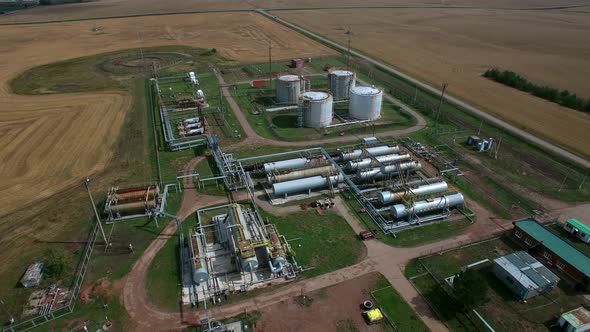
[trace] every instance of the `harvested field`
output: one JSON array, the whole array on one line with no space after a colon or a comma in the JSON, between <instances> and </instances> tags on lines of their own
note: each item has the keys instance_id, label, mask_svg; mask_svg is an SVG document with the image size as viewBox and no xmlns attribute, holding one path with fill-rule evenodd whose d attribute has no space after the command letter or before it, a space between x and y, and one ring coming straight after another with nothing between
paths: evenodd
<instances>
[{"instance_id":1,"label":"harvested field","mask_svg":"<svg viewBox=\"0 0 590 332\"><path fill-rule=\"evenodd\" d=\"M45 198L78 182L85 176L103 170L112 157L111 150L117 139L124 118L131 103L131 96L119 92L84 93L28 96L18 96L11 93L8 82L21 72L34 66L71 58L140 46L177 45L189 45L218 48L219 53L228 58L243 61L263 61L266 57L268 40L273 40L273 54L277 58L331 54L329 50L295 33L253 13L227 14L205 14L105 20L88 22L3 27L0 36L0 98L4 101L0 105L0 176L0 203L3 207L0 215L5 215L31 202ZM137 38L142 31L142 44Z\"/></svg>"},{"instance_id":2,"label":"harvested field","mask_svg":"<svg viewBox=\"0 0 590 332\"><path fill-rule=\"evenodd\" d=\"M470 9L375 9L360 11L356 10L274 11L275 15L344 44L346 43L345 27L350 26L354 34L352 42L353 48L385 61L400 70L439 87L445 82L449 84L448 92L488 111L523 128L539 134L573 150L590 156L590 145L580 143L590 141L590 115L565 108L481 77L482 72L491 67L497 67L514 71L523 75L533 82L572 91L585 98L590 98L590 87L587 83L590 72L590 45L587 41L590 25L587 14L557 10L545 11Z\"/></svg>"},{"instance_id":3,"label":"harvested field","mask_svg":"<svg viewBox=\"0 0 590 332\"><path fill-rule=\"evenodd\" d=\"M133 15L143 15L161 13L220 10L250 10L258 8L273 9L352 7L358 6L367 7L375 6L404 7L417 7L464 6L506 8L553 7L557 5L564 7L572 6L574 11L579 5L587 4L586 0L571 0L563 1L558 4L553 0L524 0L520 1L510 0L450 0L435 1L427 0L364 0L360 2L356 0L256 0L243 1L233 0L202 0L198 1L170 0L166 1L156 0L103 0L84 3L79 3L50 6L41 6L9 15L0 15L0 23L10 23L55 20L64 20Z\"/></svg>"}]
</instances>

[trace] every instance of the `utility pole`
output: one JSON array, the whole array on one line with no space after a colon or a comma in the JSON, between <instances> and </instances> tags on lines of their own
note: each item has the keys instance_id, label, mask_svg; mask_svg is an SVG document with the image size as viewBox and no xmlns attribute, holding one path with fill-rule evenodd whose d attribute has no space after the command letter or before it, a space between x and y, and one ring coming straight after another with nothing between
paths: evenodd
<instances>
[{"instance_id":1,"label":"utility pole","mask_svg":"<svg viewBox=\"0 0 590 332\"><path fill-rule=\"evenodd\" d=\"M90 179L89 177L86 177L84 183L84 184L86 188L92 205L96 220L98 226L101 232L102 237L104 241L105 245L108 245L108 242L98 213L89 187Z\"/></svg>"},{"instance_id":2,"label":"utility pole","mask_svg":"<svg viewBox=\"0 0 590 332\"><path fill-rule=\"evenodd\" d=\"M9 321L10 325L13 325L15 321L14 317L7 309L5 304L3 300L0 299L0 304L1 304L4 311L10 318Z\"/></svg>"},{"instance_id":3,"label":"utility pole","mask_svg":"<svg viewBox=\"0 0 590 332\"><path fill-rule=\"evenodd\" d=\"M352 32L350 26L349 26L347 31L344 33L347 34L347 54L346 63L347 69L350 69L351 50Z\"/></svg>"},{"instance_id":4,"label":"utility pole","mask_svg":"<svg viewBox=\"0 0 590 332\"><path fill-rule=\"evenodd\" d=\"M269 87L271 91L272 89L272 40L269 40L268 56L269 74Z\"/></svg>"},{"instance_id":5,"label":"utility pole","mask_svg":"<svg viewBox=\"0 0 590 332\"><path fill-rule=\"evenodd\" d=\"M437 109L437 113L435 119L435 124L437 124L441 110L442 103L444 99L444 97L448 84L446 83L443 84L443 88L441 94L441 95Z\"/></svg>"}]
</instances>

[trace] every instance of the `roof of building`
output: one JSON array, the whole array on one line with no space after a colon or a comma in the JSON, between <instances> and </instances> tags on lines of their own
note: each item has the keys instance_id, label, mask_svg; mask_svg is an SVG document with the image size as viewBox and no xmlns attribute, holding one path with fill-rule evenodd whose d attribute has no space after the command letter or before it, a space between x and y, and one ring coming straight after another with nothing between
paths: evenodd
<instances>
[{"instance_id":1,"label":"roof of building","mask_svg":"<svg viewBox=\"0 0 590 332\"><path fill-rule=\"evenodd\" d=\"M578 220L573 218L570 219L565 222L568 223L577 228L581 231L587 234L590 234L590 227L584 224Z\"/></svg>"},{"instance_id":2,"label":"roof of building","mask_svg":"<svg viewBox=\"0 0 590 332\"><path fill-rule=\"evenodd\" d=\"M499 265L512 276L514 280L518 282L523 286L530 289L542 288L550 284L557 283L560 279L541 263L524 251L520 251L495 259L494 262Z\"/></svg>"},{"instance_id":3,"label":"roof of building","mask_svg":"<svg viewBox=\"0 0 590 332\"><path fill-rule=\"evenodd\" d=\"M572 310L561 315L567 322L575 328L579 328L590 324L590 311L589 311L583 307L579 307L579 308Z\"/></svg>"},{"instance_id":4,"label":"roof of building","mask_svg":"<svg viewBox=\"0 0 590 332\"><path fill-rule=\"evenodd\" d=\"M590 278L590 258L560 237L550 231L533 219L524 219L526 220L517 221L515 225L537 241L542 242L543 245L586 276Z\"/></svg>"}]
</instances>

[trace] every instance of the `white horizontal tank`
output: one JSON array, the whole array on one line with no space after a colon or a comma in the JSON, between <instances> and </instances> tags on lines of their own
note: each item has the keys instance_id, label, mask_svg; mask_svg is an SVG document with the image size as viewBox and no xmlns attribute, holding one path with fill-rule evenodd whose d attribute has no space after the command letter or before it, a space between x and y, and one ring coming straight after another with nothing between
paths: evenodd
<instances>
[{"instance_id":1,"label":"white horizontal tank","mask_svg":"<svg viewBox=\"0 0 590 332\"><path fill-rule=\"evenodd\" d=\"M328 79L328 87L333 96L334 100L348 99L350 94L350 89L355 87L355 73L351 71L345 70L333 70L329 72L327 79Z\"/></svg>"},{"instance_id":2,"label":"white horizontal tank","mask_svg":"<svg viewBox=\"0 0 590 332\"><path fill-rule=\"evenodd\" d=\"M357 86L350 89L349 117L359 120L375 120L381 118L381 111L383 95L383 91L381 88L364 86Z\"/></svg>"},{"instance_id":3,"label":"white horizontal tank","mask_svg":"<svg viewBox=\"0 0 590 332\"><path fill-rule=\"evenodd\" d=\"M303 94L303 102L302 106L303 116L303 123L305 127L316 128L321 128L331 125L333 114L333 99L331 94L324 92L310 91Z\"/></svg>"},{"instance_id":4,"label":"white horizontal tank","mask_svg":"<svg viewBox=\"0 0 590 332\"><path fill-rule=\"evenodd\" d=\"M275 86L276 92L276 98L278 103L291 104L297 104L299 100L304 87L302 83L302 77L295 75L282 75L277 78Z\"/></svg>"}]
</instances>

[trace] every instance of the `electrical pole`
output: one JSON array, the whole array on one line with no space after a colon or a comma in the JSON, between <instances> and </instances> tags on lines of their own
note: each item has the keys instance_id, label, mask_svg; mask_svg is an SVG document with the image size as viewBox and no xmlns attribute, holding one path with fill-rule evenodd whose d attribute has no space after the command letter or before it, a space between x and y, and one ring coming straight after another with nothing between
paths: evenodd
<instances>
[{"instance_id":1,"label":"electrical pole","mask_svg":"<svg viewBox=\"0 0 590 332\"><path fill-rule=\"evenodd\" d=\"M448 84L446 83L443 84L443 88L441 94L441 95L437 109L437 113L435 119L435 124L437 124L441 110L442 103L444 99L444 97Z\"/></svg>"},{"instance_id":2,"label":"electrical pole","mask_svg":"<svg viewBox=\"0 0 590 332\"><path fill-rule=\"evenodd\" d=\"M273 41L269 40L268 56L269 72L269 87L271 91L272 89L272 42Z\"/></svg>"},{"instance_id":3,"label":"electrical pole","mask_svg":"<svg viewBox=\"0 0 590 332\"><path fill-rule=\"evenodd\" d=\"M352 32L350 26L349 26L347 31L344 33L347 34L347 54L346 63L347 69L350 69L351 48L352 34Z\"/></svg>"},{"instance_id":4,"label":"electrical pole","mask_svg":"<svg viewBox=\"0 0 590 332\"><path fill-rule=\"evenodd\" d=\"M108 242L98 213L89 187L90 178L86 177L84 184L86 188L92 205L96 220L98 226L101 232L102 237L104 241L105 245L108 245Z\"/></svg>"}]
</instances>

